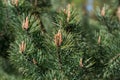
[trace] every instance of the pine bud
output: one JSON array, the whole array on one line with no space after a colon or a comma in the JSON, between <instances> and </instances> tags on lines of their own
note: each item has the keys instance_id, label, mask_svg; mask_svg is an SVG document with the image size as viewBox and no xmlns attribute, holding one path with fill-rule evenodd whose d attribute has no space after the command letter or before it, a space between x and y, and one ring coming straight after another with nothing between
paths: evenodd
<instances>
[{"instance_id":1,"label":"pine bud","mask_svg":"<svg viewBox=\"0 0 120 80\"><path fill-rule=\"evenodd\" d=\"M66 9L63 9L63 11L66 15L67 13Z\"/></svg>"},{"instance_id":2,"label":"pine bud","mask_svg":"<svg viewBox=\"0 0 120 80\"><path fill-rule=\"evenodd\" d=\"M19 0L12 0L12 4L16 6L18 6L18 4Z\"/></svg>"},{"instance_id":3,"label":"pine bud","mask_svg":"<svg viewBox=\"0 0 120 80\"><path fill-rule=\"evenodd\" d=\"M67 6L67 9L63 9L63 11L67 16L67 22L69 22L71 14L70 12L71 8L71 5L69 3Z\"/></svg>"},{"instance_id":4,"label":"pine bud","mask_svg":"<svg viewBox=\"0 0 120 80\"><path fill-rule=\"evenodd\" d=\"M101 16L105 16L105 7L103 7L101 11Z\"/></svg>"},{"instance_id":5,"label":"pine bud","mask_svg":"<svg viewBox=\"0 0 120 80\"><path fill-rule=\"evenodd\" d=\"M18 6L18 0L15 0L15 5Z\"/></svg>"},{"instance_id":6,"label":"pine bud","mask_svg":"<svg viewBox=\"0 0 120 80\"><path fill-rule=\"evenodd\" d=\"M26 29L28 29L29 22L28 17L26 17L25 28Z\"/></svg>"},{"instance_id":7,"label":"pine bud","mask_svg":"<svg viewBox=\"0 0 120 80\"><path fill-rule=\"evenodd\" d=\"M62 41L62 35L60 29L56 35L55 33L54 40L54 41L57 47L59 47L61 45Z\"/></svg>"},{"instance_id":8,"label":"pine bud","mask_svg":"<svg viewBox=\"0 0 120 80\"><path fill-rule=\"evenodd\" d=\"M33 60L33 64L37 64L37 61L33 58L32 62Z\"/></svg>"},{"instance_id":9,"label":"pine bud","mask_svg":"<svg viewBox=\"0 0 120 80\"><path fill-rule=\"evenodd\" d=\"M120 22L120 5L117 10L117 16Z\"/></svg>"},{"instance_id":10,"label":"pine bud","mask_svg":"<svg viewBox=\"0 0 120 80\"><path fill-rule=\"evenodd\" d=\"M79 63L81 68L82 66L83 68L83 61L82 60L84 59L81 58Z\"/></svg>"},{"instance_id":11,"label":"pine bud","mask_svg":"<svg viewBox=\"0 0 120 80\"><path fill-rule=\"evenodd\" d=\"M24 41L21 41L23 42L19 45L19 49L20 53L23 53L25 51L26 47L26 45Z\"/></svg>"},{"instance_id":12,"label":"pine bud","mask_svg":"<svg viewBox=\"0 0 120 80\"><path fill-rule=\"evenodd\" d=\"M27 16L26 19L23 21L22 26L23 29L28 30L29 26L29 21Z\"/></svg>"},{"instance_id":13,"label":"pine bud","mask_svg":"<svg viewBox=\"0 0 120 80\"><path fill-rule=\"evenodd\" d=\"M100 44L101 40L101 36L99 36L98 39L98 44Z\"/></svg>"},{"instance_id":14,"label":"pine bud","mask_svg":"<svg viewBox=\"0 0 120 80\"><path fill-rule=\"evenodd\" d=\"M67 9L67 22L69 22L71 14L70 13L71 6L72 5L68 4Z\"/></svg>"}]
</instances>

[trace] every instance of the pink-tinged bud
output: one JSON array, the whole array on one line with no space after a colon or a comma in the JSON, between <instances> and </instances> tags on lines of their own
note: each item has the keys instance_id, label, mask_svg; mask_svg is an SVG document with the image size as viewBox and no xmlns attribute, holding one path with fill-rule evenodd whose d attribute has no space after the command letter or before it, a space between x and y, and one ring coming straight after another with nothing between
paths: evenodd
<instances>
[{"instance_id":1,"label":"pink-tinged bud","mask_svg":"<svg viewBox=\"0 0 120 80\"><path fill-rule=\"evenodd\" d=\"M29 26L29 21L27 16L26 19L23 21L22 26L23 29L28 30Z\"/></svg>"},{"instance_id":2,"label":"pink-tinged bud","mask_svg":"<svg viewBox=\"0 0 120 80\"><path fill-rule=\"evenodd\" d=\"M15 0L15 5L18 6L18 4L19 0Z\"/></svg>"},{"instance_id":3,"label":"pink-tinged bud","mask_svg":"<svg viewBox=\"0 0 120 80\"><path fill-rule=\"evenodd\" d=\"M19 46L19 50L21 54L22 53L25 51L26 47L26 44L23 40L22 42Z\"/></svg>"},{"instance_id":4,"label":"pink-tinged bud","mask_svg":"<svg viewBox=\"0 0 120 80\"><path fill-rule=\"evenodd\" d=\"M101 16L105 16L105 7L103 7L101 11Z\"/></svg>"},{"instance_id":5,"label":"pink-tinged bud","mask_svg":"<svg viewBox=\"0 0 120 80\"><path fill-rule=\"evenodd\" d=\"M19 0L12 0L12 4L16 6L18 6Z\"/></svg>"},{"instance_id":6,"label":"pink-tinged bud","mask_svg":"<svg viewBox=\"0 0 120 80\"><path fill-rule=\"evenodd\" d=\"M55 33L54 40L54 41L57 47L59 47L61 45L62 41L62 35L60 29L56 35Z\"/></svg>"}]
</instances>

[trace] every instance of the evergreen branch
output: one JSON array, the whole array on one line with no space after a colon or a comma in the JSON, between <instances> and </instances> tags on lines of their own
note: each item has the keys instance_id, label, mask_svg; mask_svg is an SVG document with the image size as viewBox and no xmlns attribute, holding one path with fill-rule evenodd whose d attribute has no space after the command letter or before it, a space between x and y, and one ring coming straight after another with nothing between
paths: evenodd
<instances>
[{"instance_id":1,"label":"evergreen branch","mask_svg":"<svg viewBox=\"0 0 120 80\"><path fill-rule=\"evenodd\" d=\"M116 60L116 59L120 57L120 53L118 54L111 59L109 63L111 63Z\"/></svg>"},{"instance_id":2,"label":"evergreen branch","mask_svg":"<svg viewBox=\"0 0 120 80\"><path fill-rule=\"evenodd\" d=\"M57 54L59 65L61 71L62 68L62 64L60 51L60 47L57 47Z\"/></svg>"}]
</instances>

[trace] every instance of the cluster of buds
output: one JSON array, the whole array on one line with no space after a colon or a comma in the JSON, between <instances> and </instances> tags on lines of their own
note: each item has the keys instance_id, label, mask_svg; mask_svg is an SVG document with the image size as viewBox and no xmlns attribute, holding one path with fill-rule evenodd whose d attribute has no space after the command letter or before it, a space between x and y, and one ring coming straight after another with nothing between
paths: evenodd
<instances>
[{"instance_id":1,"label":"cluster of buds","mask_svg":"<svg viewBox=\"0 0 120 80\"><path fill-rule=\"evenodd\" d=\"M60 29L56 35L55 33L54 40L54 41L57 47L59 47L61 45L62 41L62 35Z\"/></svg>"},{"instance_id":2,"label":"cluster of buds","mask_svg":"<svg viewBox=\"0 0 120 80\"><path fill-rule=\"evenodd\" d=\"M105 16L105 7L102 7L101 14L101 16Z\"/></svg>"},{"instance_id":3,"label":"cluster of buds","mask_svg":"<svg viewBox=\"0 0 120 80\"><path fill-rule=\"evenodd\" d=\"M119 20L120 22L120 5L117 10L117 13L116 13Z\"/></svg>"},{"instance_id":4,"label":"cluster of buds","mask_svg":"<svg viewBox=\"0 0 120 80\"><path fill-rule=\"evenodd\" d=\"M34 58L32 59L33 63L34 64L35 64L36 66L37 62Z\"/></svg>"},{"instance_id":5,"label":"cluster of buds","mask_svg":"<svg viewBox=\"0 0 120 80\"><path fill-rule=\"evenodd\" d=\"M98 44L100 44L101 40L101 36L99 36L98 39Z\"/></svg>"},{"instance_id":6,"label":"cluster of buds","mask_svg":"<svg viewBox=\"0 0 120 80\"><path fill-rule=\"evenodd\" d=\"M28 30L29 26L29 21L27 16L25 20L23 20L22 27L23 29Z\"/></svg>"},{"instance_id":7,"label":"cluster of buds","mask_svg":"<svg viewBox=\"0 0 120 80\"><path fill-rule=\"evenodd\" d=\"M81 57L79 63L81 68L82 66L83 68L83 59Z\"/></svg>"},{"instance_id":8,"label":"cluster of buds","mask_svg":"<svg viewBox=\"0 0 120 80\"><path fill-rule=\"evenodd\" d=\"M19 46L19 50L21 54L22 53L25 51L26 47L26 44L23 40L22 42Z\"/></svg>"},{"instance_id":9,"label":"cluster of buds","mask_svg":"<svg viewBox=\"0 0 120 80\"><path fill-rule=\"evenodd\" d=\"M18 6L18 4L19 0L12 0L12 4L16 6Z\"/></svg>"},{"instance_id":10,"label":"cluster of buds","mask_svg":"<svg viewBox=\"0 0 120 80\"><path fill-rule=\"evenodd\" d=\"M64 13L67 14L67 22L69 22L71 14L70 12L71 8L71 5L69 3L67 6L67 9L64 9Z\"/></svg>"}]
</instances>

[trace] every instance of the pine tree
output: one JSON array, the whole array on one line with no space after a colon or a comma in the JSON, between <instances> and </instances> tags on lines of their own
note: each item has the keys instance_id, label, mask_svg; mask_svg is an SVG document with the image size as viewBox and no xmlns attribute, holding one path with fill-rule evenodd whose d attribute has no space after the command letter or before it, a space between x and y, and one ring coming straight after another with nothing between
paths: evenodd
<instances>
[{"instance_id":1,"label":"pine tree","mask_svg":"<svg viewBox=\"0 0 120 80\"><path fill-rule=\"evenodd\" d=\"M105 6L97 11L96 13L98 21L96 26L91 22L89 22L88 18L89 14L83 14L85 15L81 18L80 13L79 15L79 10L74 8L71 4L68 4L65 8L55 11L52 9L53 5L51 0L7 0L8 6L7 10L10 10L9 17L8 28L10 31L9 35L12 36L11 41L10 47L8 51L9 53L9 58L12 63L21 74L23 74L23 75L25 79L38 80L114 80L119 79L120 70L119 65L120 67L119 61L120 63L120 44L120 39L120 35L119 28L120 30L119 19L119 0L114 3L118 3L118 5L112 8L114 9L108 9L112 7L113 6Z\"/></svg>"},{"instance_id":2,"label":"pine tree","mask_svg":"<svg viewBox=\"0 0 120 80\"><path fill-rule=\"evenodd\" d=\"M74 39L74 30L75 28L77 32L77 24L79 27L79 23L76 18L76 14L74 10L72 12L70 4L66 9L59 13L56 14L59 15L55 17L54 27L52 28L52 32L51 32L44 28L44 31L43 29L43 25L41 25L40 20L37 16L37 14L33 14L29 13L28 14L27 16L23 15L19 15L13 23L14 31L16 37L14 43L11 44L11 47L9 51L10 53L10 58L19 70L21 72L27 77L27 75L29 79L30 75L32 79L40 80L44 80L51 79L51 80L55 79L62 80L66 79L67 80L73 78L71 77L76 78L78 75L78 73L74 72L77 67L78 69L80 68L76 66L80 66L79 65L79 54L75 52L76 56L75 58L72 52L75 46L75 44L72 40ZM74 63L70 63L74 61L78 61L78 65L76 64L72 65ZM18 23L19 21L19 25ZM77 56L78 54L78 58Z\"/></svg>"},{"instance_id":3,"label":"pine tree","mask_svg":"<svg viewBox=\"0 0 120 80\"><path fill-rule=\"evenodd\" d=\"M103 11L101 13L105 14L100 17L100 14L98 18L99 20L99 21L103 27L104 30L101 30L100 34L102 34L103 40L103 44L105 44L108 49L105 51L109 51L108 52L107 56L108 60L106 63L106 67L104 69L104 77L107 79L114 79L112 80L120 79L119 75L120 73L119 66L120 66L119 64L120 58L119 54L120 56L119 50L120 46L118 45L120 44L119 41L120 37L119 36L120 33L119 32L120 28L119 19L120 12L119 14L119 2L120 4L119 0L115 1L114 0L114 4L118 4L114 7L114 5L108 7L112 7L112 11L111 9L109 9L106 5Z\"/></svg>"}]
</instances>

